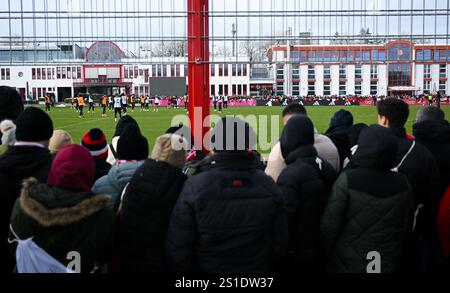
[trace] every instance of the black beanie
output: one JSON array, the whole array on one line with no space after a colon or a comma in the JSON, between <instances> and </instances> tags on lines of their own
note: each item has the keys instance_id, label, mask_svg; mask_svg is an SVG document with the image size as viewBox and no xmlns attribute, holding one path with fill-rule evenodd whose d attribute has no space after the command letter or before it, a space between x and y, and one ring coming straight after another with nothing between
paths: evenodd
<instances>
[{"instance_id":1,"label":"black beanie","mask_svg":"<svg viewBox=\"0 0 450 293\"><path fill-rule=\"evenodd\" d=\"M6 86L0 86L0 122L5 119L9 119L15 121L19 115L23 112L24 108L23 105L22 100L18 92L14 89L10 87Z\"/></svg>"},{"instance_id":2,"label":"black beanie","mask_svg":"<svg viewBox=\"0 0 450 293\"><path fill-rule=\"evenodd\" d=\"M131 124L135 124L139 128L138 124L135 119L128 115L124 116L117 122L117 123L114 135L112 136L114 137L121 136L122 133L126 127L127 126Z\"/></svg>"},{"instance_id":3,"label":"black beanie","mask_svg":"<svg viewBox=\"0 0 450 293\"><path fill-rule=\"evenodd\" d=\"M231 116L225 116L215 126L212 131L211 141L211 145L212 149L216 152L246 152L249 148L253 150L256 146L257 136L255 132L251 126L246 122L238 118Z\"/></svg>"},{"instance_id":4,"label":"black beanie","mask_svg":"<svg viewBox=\"0 0 450 293\"><path fill-rule=\"evenodd\" d=\"M117 144L117 155L119 160L144 160L148 158L149 154L149 147L147 139L141 135L141 133L137 124L128 124L125 128L121 134Z\"/></svg>"},{"instance_id":5,"label":"black beanie","mask_svg":"<svg viewBox=\"0 0 450 293\"><path fill-rule=\"evenodd\" d=\"M286 159L290 153L303 146L314 145L314 127L312 122L307 116L303 115L293 115L289 120L283 130L280 140L281 151L284 158Z\"/></svg>"},{"instance_id":6,"label":"black beanie","mask_svg":"<svg viewBox=\"0 0 450 293\"><path fill-rule=\"evenodd\" d=\"M53 133L53 124L51 118L42 110L38 108L34 107L27 107L23 113L18 116L16 123L16 137L17 141L33 142L44 141L48 140L52 137Z\"/></svg>"}]
</instances>

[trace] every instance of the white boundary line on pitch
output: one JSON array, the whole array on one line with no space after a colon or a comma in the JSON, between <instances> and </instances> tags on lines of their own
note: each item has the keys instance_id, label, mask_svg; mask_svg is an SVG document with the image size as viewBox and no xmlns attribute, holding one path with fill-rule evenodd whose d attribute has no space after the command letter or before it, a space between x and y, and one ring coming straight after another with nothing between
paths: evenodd
<instances>
[{"instance_id":1,"label":"white boundary line on pitch","mask_svg":"<svg viewBox=\"0 0 450 293\"><path fill-rule=\"evenodd\" d=\"M55 128L57 129L62 129L69 128L74 126L81 125L94 122L102 120L102 118L98 118L100 119L90 120L88 120L80 122L67 125L60 127Z\"/></svg>"}]
</instances>

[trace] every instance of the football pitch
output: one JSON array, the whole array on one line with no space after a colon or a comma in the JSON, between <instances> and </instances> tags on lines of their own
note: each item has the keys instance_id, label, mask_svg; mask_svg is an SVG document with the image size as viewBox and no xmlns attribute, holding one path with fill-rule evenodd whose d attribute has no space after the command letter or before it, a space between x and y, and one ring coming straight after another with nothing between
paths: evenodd
<instances>
[{"instance_id":1,"label":"football pitch","mask_svg":"<svg viewBox=\"0 0 450 293\"><path fill-rule=\"evenodd\" d=\"M83 135L86 131L92 128L99 128L104 131L109 143L113 135L116 124L114 120L114 112L107 111L107 118L101 118L101 108L96 107L95 113L88 113L86 108L84 118L79 118L77 112L69 107L55 107L51 109L50 115L53 121L55 129L62 129L70 133L76 144L80 143ZM184 108L176 109L160 107L158 112L153 112L152 108L149 112L141 112L140 108L136 107L133 114L129 108L128 113L137 120L143 134L148 140L151 150L153 146L155 139L166 131L172 124L177 125L184 119L178 118L172 119L177 115L186 115ZM340 109L346 109L352 112L354 117L354 123L361 123L372 124L377 123L377 113L375 107L337 107L307 107L308 116L311 118L317 130L322 133L327 130L330 120L333 114ZM220 116L231 115L241 115L245 118L254 115L259 119L260 115L268 117L269 124L267 128L269 133L272 128L278 127L270 124L272 114L280 116L283 108L279 107L230 107L222 113L215 112L211 108L211 114ZM410 115L406 126L409 133L412 133L412 126L417 112L421 106L410 106ZM446 114L446 118L450 117L450 106L441 107ZM282 124L281 116L277 124L281 134Z\"/></svg>"}]
</instances>

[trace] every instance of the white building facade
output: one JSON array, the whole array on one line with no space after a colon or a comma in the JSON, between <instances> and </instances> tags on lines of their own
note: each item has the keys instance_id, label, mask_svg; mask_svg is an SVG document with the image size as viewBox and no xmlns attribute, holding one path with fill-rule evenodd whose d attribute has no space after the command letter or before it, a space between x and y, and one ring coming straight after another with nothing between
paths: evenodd
<instances>
[{"instance_id":1,"label":"white building facade","mask_svg":"<svg viewBox=\"0 0 450 293\"><path fill-rule=\"evenodd\" d=\"M435 92L439 92L443 95L450 95L450 88L448 84L450 65L450 46L430 45L417 45L405 40L391 42L385 45L337 45L317 46L305 45L291 46L289 50L284 46L272 46L273 60L276 69L275 86L277 95L298 96L362 96L417 95Z\"/></svg>"}]
</instances>

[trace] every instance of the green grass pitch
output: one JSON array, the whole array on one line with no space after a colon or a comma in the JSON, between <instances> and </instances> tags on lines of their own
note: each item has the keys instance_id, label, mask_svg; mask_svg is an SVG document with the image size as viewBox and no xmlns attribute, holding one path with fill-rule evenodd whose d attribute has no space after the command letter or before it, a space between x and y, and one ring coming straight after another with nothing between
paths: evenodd
<instances>
[{"instance_id":1,"label":"green grass pitch","mask_svg":"<svg viewBox=\"0 0 450 293\"><path fill-rule=\"evenodd\" d=\"M114 112L107 112L108 117L104 118L101 117L101 108L97 107L95 113L88 113L85 108L85 118L79 118L77 112L69 107L63 108L54 107L51 111L50 115L54 123L55 129L63 129L70 133L76 143L80 143L83 135L86 131L92 128L97 127L103 130L106 134L108 142L110 141L114 132L115 127L114 116ZM170 125L173 117L178 114L182 115L186 113L183 109L160 108L158 113L151 110L148 112L141 112L137 106L133 114L129 108L129 114L138 121L144 136L148 139L151 150L157 136L162 135ZM317 130L322 133L327 129L330 119L335 112L342 108L349 110L353 113L355 123L361 123L372 124L377 123L377 113L375 107L307 107L308 115L312 120ZM249 115L280 115L283 107L232 107L218 115L242 115L246 117ZM417 112L421 106L410 106L411 113L407 123L407 132L412 133L411 129ZM445 111L447 119L450 115L450 106L444 106L443 109ZM280 117L279 124L280 134L282 127L282 120ZM218 113L211 110L211 114L218 114ZM179 124L178 119L173 122ZM268 151L261 150L265 153Z\"/></svg>"}]
</instances>

